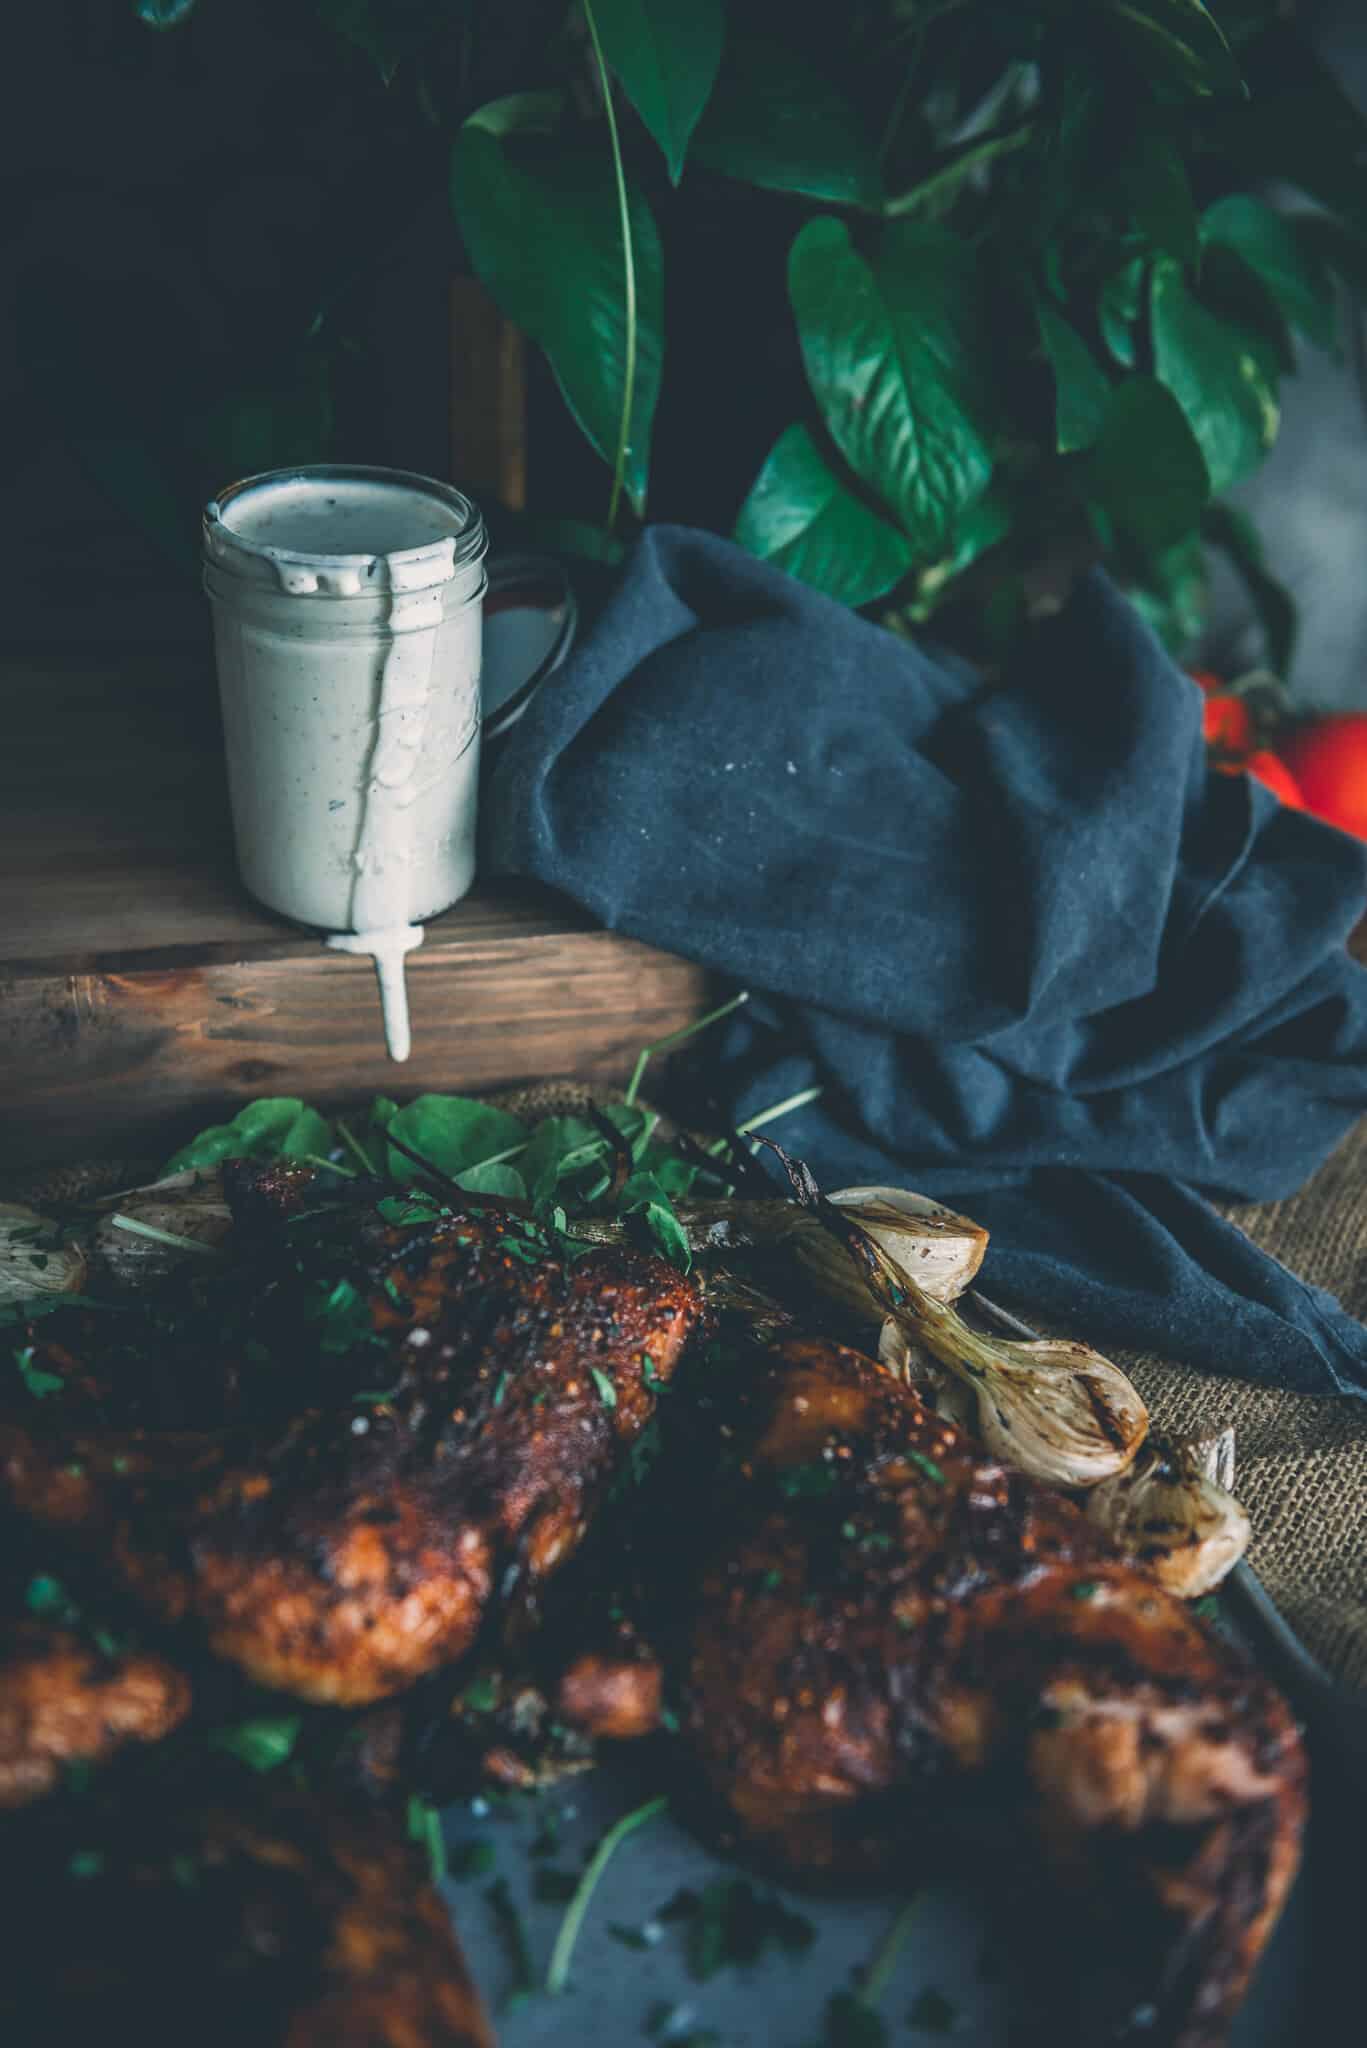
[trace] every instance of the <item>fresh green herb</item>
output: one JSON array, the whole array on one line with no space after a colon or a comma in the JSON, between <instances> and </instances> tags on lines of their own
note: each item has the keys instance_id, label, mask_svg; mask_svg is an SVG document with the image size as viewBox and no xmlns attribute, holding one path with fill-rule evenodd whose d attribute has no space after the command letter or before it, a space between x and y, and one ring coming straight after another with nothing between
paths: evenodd
<instances>
[{"instance_id":1,"label":"fresh green herb","mask_svg":"<svg viewBox=\"0 0 1367 2048\"><path fill-rule=\"evenodd\" d=\"M111 1470L117 1476L125 1476L131 1468L130 1461L125 1455L115 1455L111 1460Z\"/></svg>"},{"instance_id":2,"label":"fresh green herb","mask_svg":"<svg viewBox=\"0 0 1367 2048\"><path fill-rule=\"evenodd\" d=\"M553 1948L546 1979L546 1990L557 1995L565 1989L574 1948L596 1886L616 1850L633 1833L665 1811L668 1805L668 1796L662 1795L645 1802L622 1817L605 1833L589 1861L566 1913Z\"/></svg>"},{"instance_id":3,"label":"fresh green herb","mask_svg":"<svg viewBox=\"0 0 1367 2048\"><path fill-rule=\"evenodd\" d=\"M97 1876L104 1870L106 1860L103 1852L96 1849L75 1850L68 1859L68 1869L71 1876L84 1880Z\"/></svg>"},{"instance_id":4,"label":"fresh green herb","mask_svg":"<svg viewBox=\"0 0 1367 2048\"><path fill-rule=\"evenodd\" d=\"M396 1385L387 1389L363 1389L353 1392L350 1398L353 1405L370 1406L378 1406L393 1400L400 1391L400 1385Z\"/></svg>"},{"instance_id":5,"label":"fresh green herb","mask_svg":"<svg viewBox=\"0 0 1367 2048\"><path fill-rule=\"evenodd\" d=\"M64 1390L64 1381L60 1376L34 1365L35 1347L29 1346L14 1350L13 1359L28 1393L35 1399L41 1399Z\"/></svg>"},{"instance_id":6,"label":"fresh green herb","mask_svg":"<svg viewBox=\"0 0 1367 2048\"><path fill-rule=\"evenodd\" d=\"M513 1985L506 2002L507 2009L512 2009L534 1994L537 1988L534 1962L522 1917L513 1898L506 1880L500 1876L486 1889L485 1896L495 1920L495 1925L506 1949L513 1967Z\"/></svg>"},{"instance_id":7,"label":"fresh green herb","mask_svg":"<svg viewBox=\"0 0 1367 2048\"><path fill-rule=\"evenodd\" d=\"M784 1576L781 1570L775 1567L767 1570L761 1576L760 1587L763 1592L775 1592L784 1584Z\"/></svg>"},{"instance_id":8,"label":"fresh green herb","mask_svg":"<svg viewBox=\"0 0 1367 2048\"><path fill-rule=\"evenodd\" d=\"M749 991L743 990L729 1000L688 1025L642 1048L638 1056L624 1099L625 1104L629 1106L636 1103L642 1081L651 1059L662 1053L674 1050L731 1013L749 1000Z\"/></svg>"},{"instance_id":9,"label":"fresh green herb","mask_svg":"<svg viewBox=\"0 0 1367 2048\"><path fill-rule=\"evenodd\" d=\"M956 2006L936 1987L926 1987L917 1996L908 2015L908 2025L919 2031L943 2036L954 2030L957 2013Z\"/></svg>"},{"instance_id":10,"label":"fresh green herb","mask_svg":"<svg viewBox=\"0 0 1367 2048\"><path fill-rule=\"evenodd\" d=\"M85 1476L86 1467L83 1462L79 1460L73 1460L66 1463L60 1468L63 1475L78 1478Z\"/></svg>"},{"instance_id":11,"label":"fresh green herb","mask_svg":"<svg viewBox=\"0 0 1367 2048\"><path fill-rule=\"evenodd\" d=\"M403 1196L386 1196L379 1199L375 1207L381 1220L393 1226L409 1226L430 1223L443 1212L443 1207L437 1199L421 1189L415 1189ZM457 1238L458 1243L467 1244L473 1241L468 1238Z\"/></svg>"},{"instance_id":12,"label":"fresh green herb","mask_svg":"<svg viewBox=\"0 0 1367 2048\"><path fill-rule=\"evenodd\" d=\"M706 1981L724 1967L751 1965L773 1946L787 1953L804 1953L816 1938L812 1922L788 1909L775 1894L760 1892L744 1878L719 1878L708 1884L697 1897L688 1931L687 1954L691 1974L700 1981Z\"/></svg>"},{"instance_id":13,"label":"fresh green herb","mask_svg":"<svg viewBox=\"0 0 1367 2048\"><path fill-rule=\"evenodd\" d=\"M640 1168L628 1177L617 1204L618 1213L623 1217L640 1216L657 1248L685 1274L691 1269L691 1253L687 1233L678 1220L669 1196L654 1173Z\"/></svg>"},{"instance_id":14,"label":"fresh green herb","mask_svg":"<svg viewBox=\"0 0 1367 2048\"><path fill-rule=\"evenodd\" d=\"M164 1164L163 1174L167 1175L189 1168L213 1167L230 1158L274 1158L297 1159L308 1153L326 1155L332 1147L332 1133L325 1119L297 1098L260 1098L246 1105L229 1123L202 1131Z\"/></svg>"},{"instance_id":15,"label":"fresh green herb","mask_svg":"<svg viewBox=\"0 0 1367 2048\"><path fill-rule=\"evenodd\" d=\"M234 1756L258 1772L269 1772L289 1760L293 1753L301 1725L301 1717L297 1714L255 1717L212 1730L208 1738L210 1747Z\"/></svg>"},{"instance_id":16,"label":"fresh green herb","mask_svg":"<svg viewBox=\"0 0 1367 2048\"><path fill-rule=\"evenodd\" d=\"M1220 1617L1220 1608L1218 1600L1214 1594L1207 1594L1193 1603L1191 1610L1207 1622L1216 1622Z\"/></svg>"},{"instance_id":17,"label":"fresh green herb","mask_svg":"<svg viewBox=\"0 0 1367 2048\"><path fill-rule=\"evenodd\" d=\"M409 1305L407 1299L402 1290L392 1276L385 1276L382 1283L383 1291L392 1306L399 1310L403 1310Z\"/></svg>"},{"instance_id":18,"label":"fresh green herb","mask_svg":"<svg viewBox=\"0 0 1367 2048\"><path fill-rule=\"evenodd\" d=\"M60 1581L48 1574L38 1574L29 1579L23 1602L28 1612L34 1616L72 1626L79 1622L80 1610Z\"/></svg>"},{"instance_id":19,"label":"fresh green herb","mask_svg":"<svg viewBox=\"0 0 1367 2048\"><path fill-rule=\"evenodd\" d=\"M669 1382L659 1379L654 1370L654 1359L649 1352L641 1353L642 1383L646 1390L654 1394L661 1394L669 1391Z\"/></svg>"},{"instance_id":20,"label":"fresh green herb","mask_svg":"<svg viewBox=\"0 0 1367 2048\"><path fill-rule=\"evenodd\" d=\"M1070 1590L1071 1596L1075 1601L1086 1602L1093 1600L1100 1591L1100 1584L1096 1581L1080 1581L1074 1583Z\"/></svg>"},{"instance_id":21,"label":"fresh green herb","mask_svg":"<svg viewBox=\"0 0 1367 2048\"><path fill-rule=\"evenodd\" d=\"M790 1499L815 1499L827 1497L837 1485L836 1474L831 1464L826 1462L816 1462L790 1468L779 1473L777 1483L780 1492Z\"/></svg>"},{"instance_id":22,"label":"fresh green herb","mask_svg":"<svg viewBox=\"0 0 1367 2048\"><path fill-rule=\"evenodd\" d=\"M459 1703L466 1711L486 1713L495 1711L499 1703L500 1693L498 1682L492 1674L481 1673L468 1683L459 1696Z\"/></svg>"},{"instance_id":23,"label":"fresh green herb","mask_svg":"<svg viewBox=\"0 0 1367 2048\"><path fill-rule=\"evenodd\" d=\"M915 1449L908 1449L905 1454L908 1460L912 1464L934 1483L942 1486L946 1484L945 1474L936 1461Z\"/></svg>"},{"instance_id":24,"label":"fresh green herb","mask_svg":"<svg viewBox=\"0 0 1367 2048\"><path fill-rule=\"evenodd\" d=\"M488 1876L495 1866L497 1858L494 1844L487 1839L478 1838L459 1844L448 1859L449 1874L455 1879L464 1881Z\"/></svg>"},{"instance_id":25,"label":"fresh green herb","mask_svg":"<svg viewBox=\"0 0 1367 2048\"><path fill-rule=\"evenodd\" d=\"M505 1369L499 1374L492 1397L492 1406L496 1409L501 1408L511 1376L510 1372Z\"/></svg>"},{"instance_id":26,"label":"fresh green herb","mask_svg":"<svg viewBox=\"0 0 1367 2048\"><path fill-rule=\"evenodd\" d=\"M617 1392L611 1379L597 1366L591 1366L590 1371L602 1405L608 1409L615 1409L617 1405Z\"/></svg>"},{"instance_id":27,"label":"fresh green herb","mask_svg":"<svg viewBox=\"0 0 1367 2048\"><path fill-rule=\"evenodd\" d=\"M410 1840L425 1846L428 1858L430 1879L435 1884L439 1884L447 1875L447 1863L445 1841L439 1810L419 1794L410 1794L407 1805L407 1832Z\"/></svg>"},{"instance_id":28,"label":"fresh green herb","mask_svg":"<svg viewBox=\"0 0 1367 2048\"><path fill-rule=\"evenodd\" d=\"M540 1263L541 1253L536 1247L516 1238L504 1237L499 1240L499 1248L528 1265L534 1266Z\"/></svg>"}]
</instances>

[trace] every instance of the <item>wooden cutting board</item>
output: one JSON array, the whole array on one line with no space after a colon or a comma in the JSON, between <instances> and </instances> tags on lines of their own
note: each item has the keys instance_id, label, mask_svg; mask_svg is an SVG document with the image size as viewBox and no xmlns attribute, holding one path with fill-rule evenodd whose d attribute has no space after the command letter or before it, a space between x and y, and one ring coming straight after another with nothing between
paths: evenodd
<instances>
[{"instance_id":1,"label":"wooden cutting board","mask_svg":"<svg viewBox=\"0 0 1367 2048\"><path fill-rule=\"evenodd\" d=\"M338 954L251 903L235 878L213 677L207 645L103 656L88 649L0 654L0 1162L16 1166L91 1150L169 1143L252 1096L276 1093L339 1101L376 1092L464 1091L567 1071L611 1081L626 1075L640 1046L685 1024L706 1002L705 977L697 967L596 928L576 907L545 890L485 886L429 927L426 945L409 959L414 1056L401 1068L386 1059L371 962Z\"/></svg>"}]
</instances>

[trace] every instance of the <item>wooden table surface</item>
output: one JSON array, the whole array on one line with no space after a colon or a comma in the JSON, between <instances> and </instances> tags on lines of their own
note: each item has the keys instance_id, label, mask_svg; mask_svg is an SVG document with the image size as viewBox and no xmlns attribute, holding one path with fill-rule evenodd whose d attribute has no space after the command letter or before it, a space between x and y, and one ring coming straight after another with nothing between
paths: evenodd
<instances>
[{"instance_id":1,"label":"wooden table surface","mask_svg":"<svg viewBox=\"0 0 1367 2048\"><path fill-rule=\"evenodd\" d=\"M317 939L255 906L235 879L214 687L207 646L102 655L88 649L0 654L0 1152L8 1165L177 1138L255 1094L338 1100L370 1093L476 1089L567 1071L610 1079L626 1075L639 1047L695 1016L707 997L701 969L601 930L568 901L529 887L483 887L429 926L426 945L409 959L414 1055L403 1068L385 1057L372 963L325 950Z\"/></svg>"}]
</instances>

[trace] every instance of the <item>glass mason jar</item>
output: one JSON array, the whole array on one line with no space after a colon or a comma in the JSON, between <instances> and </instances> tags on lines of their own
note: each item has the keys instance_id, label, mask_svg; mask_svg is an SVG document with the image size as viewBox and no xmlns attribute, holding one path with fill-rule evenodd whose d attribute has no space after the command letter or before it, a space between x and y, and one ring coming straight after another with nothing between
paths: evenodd
<instances>
[{"instance_id":1,"label":"glass mason jar","mask_svg":"<svg viewBox=\"0 0 1367 2048\"><path fill-rule=\"evenodd\" d=\"M227 489L204 510L204 584L211 602L235 841L242 880L255 898L288 918L331 932L371 932L418 925L461 897L473 881L480 729L481 624L486 536L480 511L460 491L422 476L379 468L322 465L253 476Z\"/></svg>"}]
</instances>

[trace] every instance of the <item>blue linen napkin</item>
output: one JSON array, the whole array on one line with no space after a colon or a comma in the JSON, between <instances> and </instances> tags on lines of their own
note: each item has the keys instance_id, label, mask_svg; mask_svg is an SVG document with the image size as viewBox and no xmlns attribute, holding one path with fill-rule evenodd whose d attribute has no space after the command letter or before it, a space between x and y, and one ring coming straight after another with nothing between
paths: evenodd
<instances>
[{"instance_id":1,"label":"blue linen napkin","mask_svg":"<svg viewBox=\"0 0 1367 2048\"><path fill-rule=\"evenodd\" d=\"M1150 1348L1193 1365L1315 1392L1367 1395L1367 1328L1249 1244L1201 1196L1264 1200L1293 1192L1367 1108L1367 971L1350 961L1344 941L1367 904L1367 847L1286 808L1250 778L1207 773L1197 692L1099 571L1084 579L1060 615L1033 630L1005 678L985 686L961 664L896 638L711 535L656 526L640 539L590 631L496 752L483 802L486 869L536 877L570 894L610 927L702 962L762 996L732 1016L716 1048L718 1093L735 1121L816 1083L822 1098L775 1129L827 1184L898 1182L962 1205L991 1229L990 1290L1105 1343Z\"/></svg>"}]
</instances>

